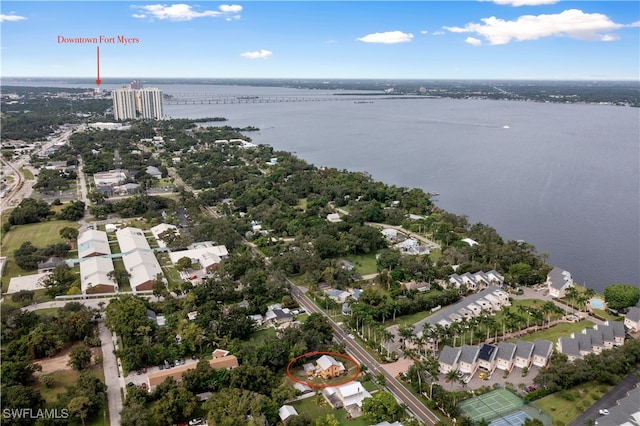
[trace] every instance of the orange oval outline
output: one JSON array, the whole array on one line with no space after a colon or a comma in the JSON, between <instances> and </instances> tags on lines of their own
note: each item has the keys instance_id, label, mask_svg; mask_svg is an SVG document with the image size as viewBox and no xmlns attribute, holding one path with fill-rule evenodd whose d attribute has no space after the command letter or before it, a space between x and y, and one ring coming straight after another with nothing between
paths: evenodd
<instances>
[{"instance_id":1,"label":"orange oval outline","mask_svg":"<svg viewBox=\"0 0 640 426\"><path fill-rule=\"evenodd\" d=\"M287 366L286 373L289 378L295 382L317 389L340 386L348 383L357 379L361 371L360 364L353 358L349 355L335 352L317 351L313 352L308 352L292 359ZM290 369L293 363L302 358L310 357L316 355L330 355L339 357L351 361L356 367L356 373L345 381L329 385L315 384L300 380L294 377Z\"/></svg>"}]
</instances>

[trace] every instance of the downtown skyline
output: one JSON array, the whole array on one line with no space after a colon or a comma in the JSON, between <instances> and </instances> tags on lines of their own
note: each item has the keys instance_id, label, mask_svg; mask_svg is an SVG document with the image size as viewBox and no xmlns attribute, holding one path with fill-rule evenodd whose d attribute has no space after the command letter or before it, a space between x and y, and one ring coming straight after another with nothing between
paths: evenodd
<instances>
[{"instance_id":1,"label":"downtown skyline","mask_svg":"<svg viewBox=\"0 0 640 426\"><path fill-rule=\"evenodd\" d=\"M640 5L631 1L601 1L559 2L551 0L496 0L492 1L332 2L194 2L156 3L129 1L2 2L0 15L1 29L2 77L73 77L96 78L96 47L100 47L101 78L278 78L473 79L640 80Z\"/></svg>"}]
</instances>

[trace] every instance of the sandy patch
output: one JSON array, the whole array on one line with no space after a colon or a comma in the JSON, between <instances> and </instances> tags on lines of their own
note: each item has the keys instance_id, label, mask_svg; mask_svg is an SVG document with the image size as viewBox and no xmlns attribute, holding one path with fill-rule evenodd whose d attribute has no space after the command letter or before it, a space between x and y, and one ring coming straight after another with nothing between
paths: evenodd
<instances>
[{"instance_id":1,"label":"sandy patch","mask_svg":"<svg viewBox=\"0 0 640 426\"><path fill-rule=\"evenodd\" d=\"M413 366L413 360L406 358L402 358L394 363L386 364L382 364L381 366L394 377L396 377L401 373L406 373L412 364Z\"/></svg>"},{"instance_id":2,"label":"sandy patch","mask_svg":"<svg viewBox=\"0 0 640 426\"><path fill-rule=\"evenodd\" d=\"M42 371L34 374L36 376L43 374L49 374L58 371L69 370L73 369L68 365L69 359L69 349L65 349L56 355L57 356L36 360L33 362L42 365ZM101 348L91 348L92 352L92 365L96 355L101 355Z\"/></svg>"}]
</instances>

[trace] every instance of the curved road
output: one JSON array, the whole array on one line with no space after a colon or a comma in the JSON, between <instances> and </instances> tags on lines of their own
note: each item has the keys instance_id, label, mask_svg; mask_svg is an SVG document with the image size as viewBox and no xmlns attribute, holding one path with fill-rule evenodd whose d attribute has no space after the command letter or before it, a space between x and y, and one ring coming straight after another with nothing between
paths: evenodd
<instances>
[{"instance_id":1,"label":"curved road","mask_svg":"<svg viewBox=\"0 0 640 426\"><path fill-rule=\"evenodd\" d=\"M376 360L357 343L352 339L349 338L347 333L334 321L316 306L308 297L304 292L293 283L289 281L292 296L307 312L314 313L319 313L326 317L331 325L338 340L344 343L349 354L364 364L372 372L376 374L380 373L384 375L386 381L386 385L396 397L404 403L408 407L418 420L428 425L434 425L439 422L439 418L431 411L414 395L410 392L394 377L384 369L380 365Z\"/></svg>"}]
</instances>

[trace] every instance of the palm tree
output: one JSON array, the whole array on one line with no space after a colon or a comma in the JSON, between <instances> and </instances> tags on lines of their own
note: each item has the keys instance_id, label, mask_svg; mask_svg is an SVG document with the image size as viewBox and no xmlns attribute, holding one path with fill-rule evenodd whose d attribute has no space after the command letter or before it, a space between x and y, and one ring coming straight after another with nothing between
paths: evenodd
<instances>
[{"instance_id":1,"label":"palm tree","mask_svg":"<svg viewBox=\"0 0 640 426\"><path fill-rule=\"evenodd\" d=\"M446 373L445 377L449 382L450 380L451 388L452 389L454 383L458 378L459 370L455 369L456 370L450 370Z\"/></svg>"}]
</instances>

